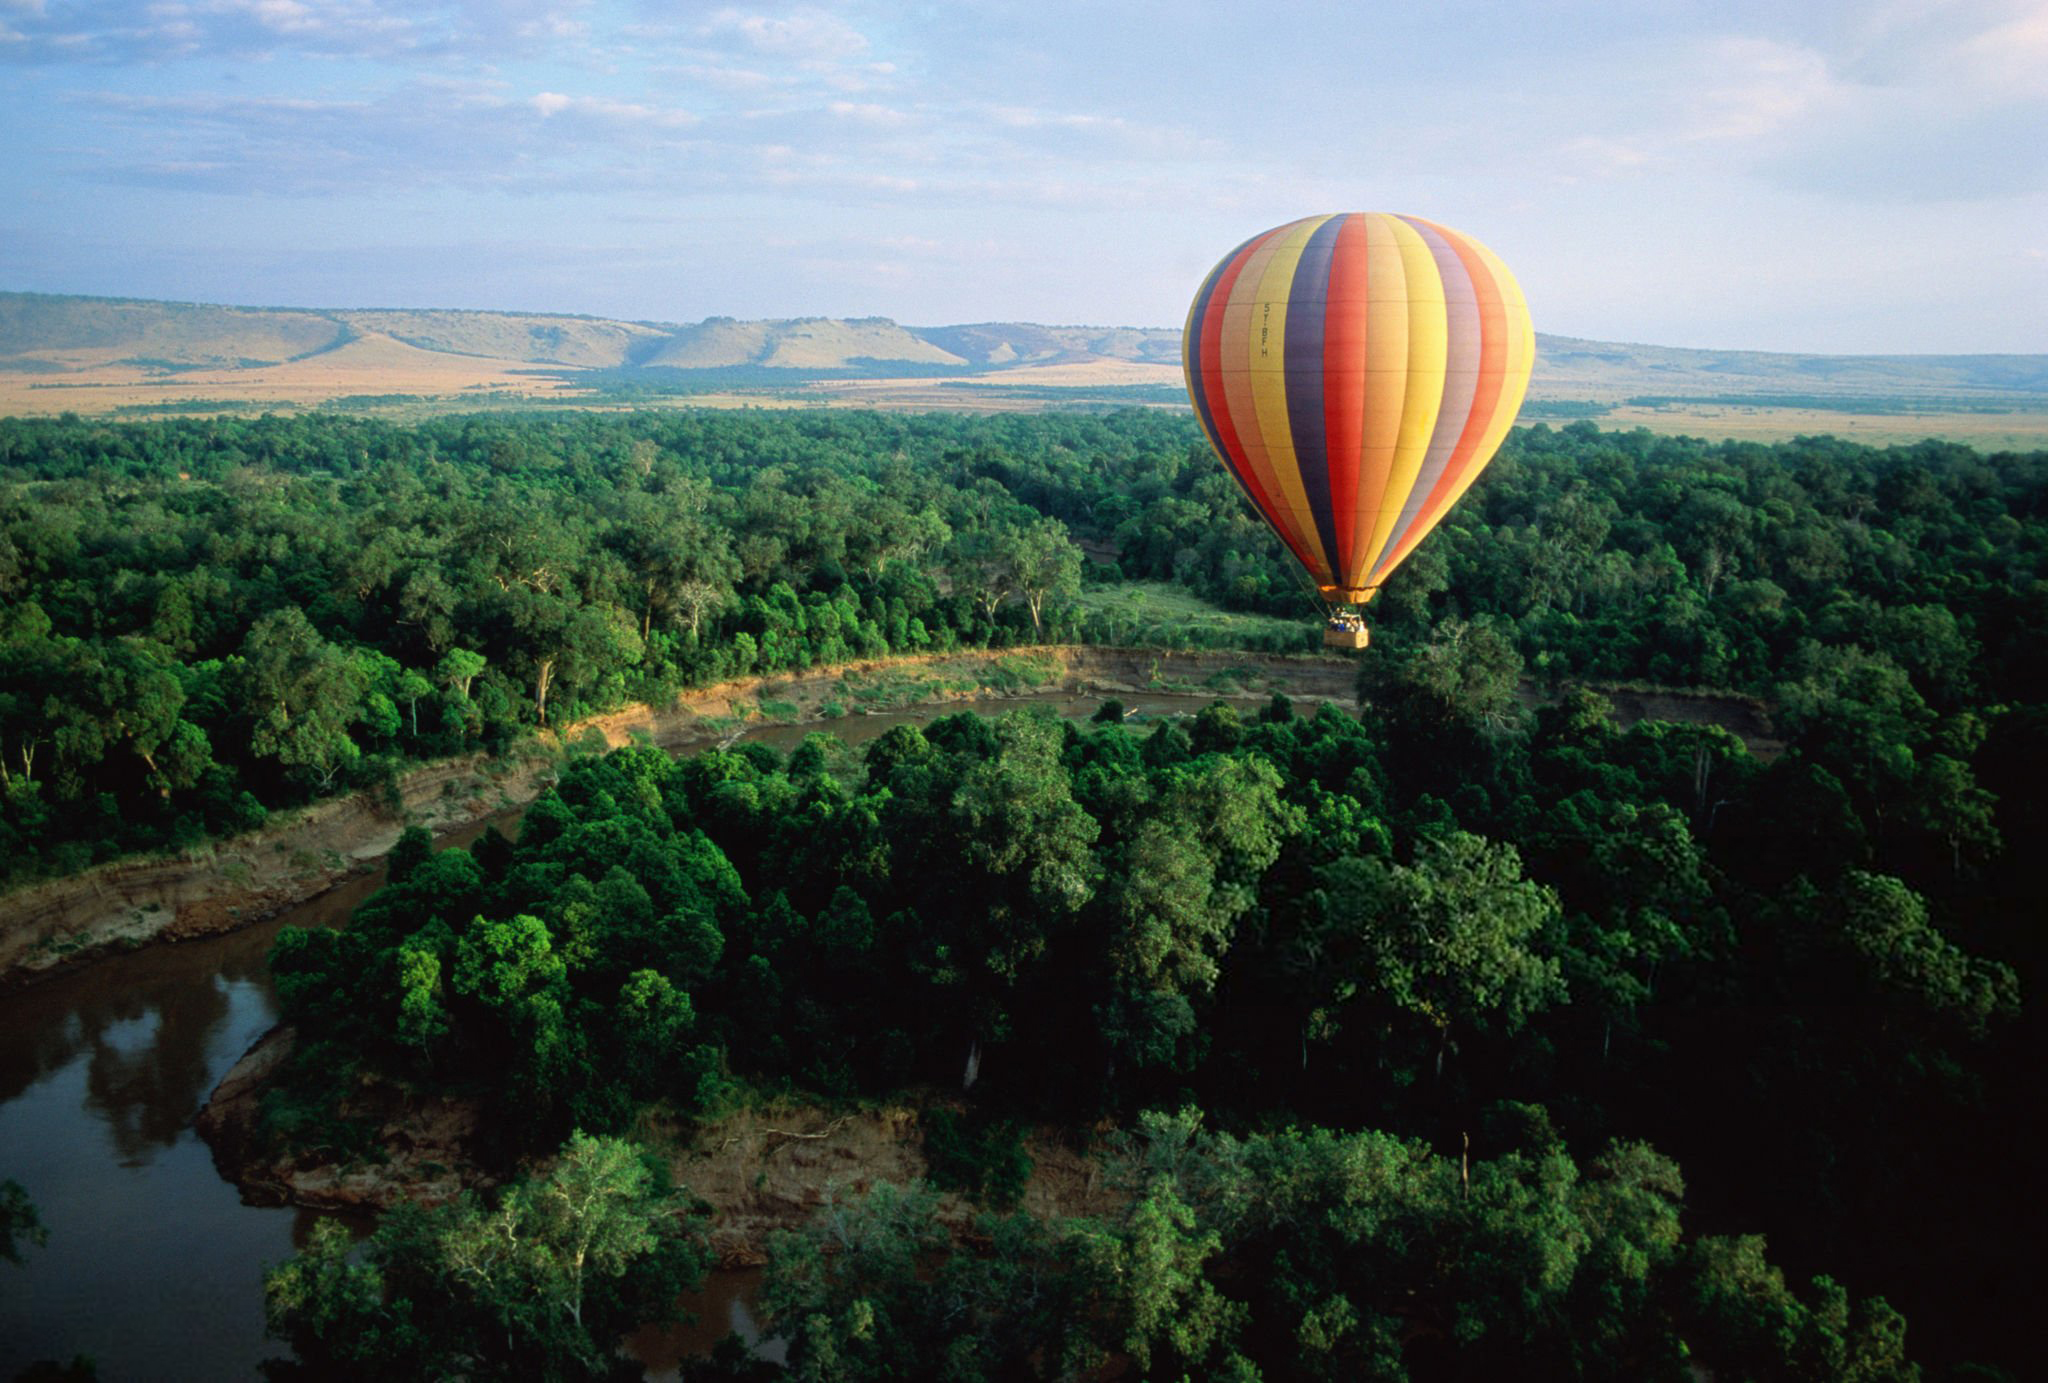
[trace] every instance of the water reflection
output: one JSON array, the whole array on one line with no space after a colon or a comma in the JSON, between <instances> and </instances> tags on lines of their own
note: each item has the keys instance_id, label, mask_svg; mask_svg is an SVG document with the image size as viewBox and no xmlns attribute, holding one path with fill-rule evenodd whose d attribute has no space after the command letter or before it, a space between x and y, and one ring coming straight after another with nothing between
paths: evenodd
<instances>
[{"instance_id":1,"label":"water reflection","mask_svg":"<svg viewBox=\"0 0 2048 1383\"><path fill-rule=\"evenodd\" d=\"M666 1383L679 1377L682 1360L707 1354L730 1334L737 1334L758 1358L779 1364L787 1361L787 1341L779 1337L766 1337L751 1308L763 1284L763 1271L759 1267L711 1271L700 1291L684 1294L678 1305L693 1318L690 1324L658 1328L646 1326L627 1339L626 1351L646 1368L650 1383Z\"/></svg>"},{"instance_id":2,"label":"water reflection","mask_svg":"<svg viewBox=\"0 0 2048 1383\"><path fill-rule=\"evenodd\" d=\"M0 1021L0 1102L13 1101L53 1073L83 1059L87 1067L86 1105L101 1119L123 1165L138 1165L177 1139L219 1076L209 1059L234 1008L232 993L239 986L268 1014L268 984L263 962L275 929L110 959L79 973L8 996L5 1021Z\"/></svg>"},{"instance_id":3,"label":"water reflection","mask_svg":"<svg viewBox=\"0 0 2048 1383\"><path fill-rule=\"evenodd\" d=\"M263 1337L261 1275L301 1246L316 1217L294 1209L248 1207L214 1169L210 1152L190 1129L191 1119L222 1075L277 1017L265 958L281 924L331 925L345 918L377 882L360 878L275 921L236 934L121 955L7 996L0 1004L0 1176L21 1181L38 1207L51 1239L0 1280L0 1379L10 1378L32 1360L93 1356L104 1379L216 1380L254 1377L259 1361L277 1349Z\"/></svg>"},{"instance_id":4,"label":"water reflection","mask_svg":"<svg viewBox=\"0 0 2048 1383\"><path fill-rule=\"evenodd\" d=\"M51 1238L0 1286L0 1377L9 1377L33 1359L95 1356L103 1378L213 1379L251 1376L262 1355L261 1272L291 1254L298 1212L248 1208L213 1169L210 1153L189 1130L190 1118L211 1086L275 1017L267 986L214 973L136 974L129 957L110 976L93 975L69 1009L34 1038L55 1030L62 1040L16 1040L28 1015L10 1002L0 1053L13 1095L0 1108L0 1173L22 1182L37 1205ZM43 1012L53 997L40 988L12 998Z\"/></svg>"},{"instance_id":5,"label":"water reflection","mask_svg":"<svg viewBox=\"0 0 2048 1383\"><path fill-rule=\"evenodd\" d=\"M125 1016L104 1028L91 1045L87 1081L87 1103L103 1119L121 1166L143 1166L154 1152L175 1142L214 1083L206 1057L211 1040L229 1013L226 982L215 976L212 982L164 995L160 1007L149 1009L135 1024L158 1039L135 1048L119 1038L130 1022Z\"/></svg>"}]
</instances>

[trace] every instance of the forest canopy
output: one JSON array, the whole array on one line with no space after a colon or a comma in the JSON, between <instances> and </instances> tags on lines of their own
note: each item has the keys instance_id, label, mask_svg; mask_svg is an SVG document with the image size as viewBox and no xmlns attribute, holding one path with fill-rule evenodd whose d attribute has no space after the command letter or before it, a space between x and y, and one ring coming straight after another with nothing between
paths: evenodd
<instances>
[{"instance_id":1,"label":"forest canopy","mask_svg":"<svg viewBox=\"0 0 2048 1383\"><path fill-rule=\"evenodd\" d=\"M1030 1269L1038 1317L983 1310L983 1358L1057 1362L1045 1340L1070 1339L1167 1376L1458 1376L1537 1358L1558 1375L1669 1374L1691 1355L1735 1376L1911 1377L1906 1352L1943 1363L2024 1360L2030 1347L1998 1284L2030 1280L2041 1194L1984 1172L1986 1149L2025 1146L2039 1018L2021 996L2040 967L2042 776L2048 769L2048 457L1806 439L1771 447L1612 433L1525 428L1379 600L1356 712L1220 704L1179 722L950 716L852 748L820 734L789 755L745 744L676 761L644 748L573 760L518 833L441 854L410 832L349 930L284 934L273 967L300 1047L268 1110L273 1136L311 1151L363 1152L340 1093L363 1078L481 1093L506 1168L582 1136L618 1136L650 1107L688 1122L768 1090L836 1100L973 1086L928 1132L935 1174L989 1204L988 1254L953 1254L934 1278L928 1196L911 1187L842 1210L877 1246L870 1259L785 1243L769 1288L801 1368L928 1372L929 1312L1002 1299ZM881 655L1057 640L1186 642L1079 595L1141 581L1294 623L1272 651L1312 647L1312 608L1186 417L1132 410L1100 418L680 413L448 418L401 426L333 416L160 422L0 421L0 850L13 879L247 828L282 806L388 782L410 761L484 748L714 680ZM1019 1129L1033 1121L1122 1128L1127 1212L1086 1224L1019 1217ZM1662 685L1740 693L1769 708L1785 750L1764 758L1715 726L1622 721L1600 689ZM376 1261L409 1282L441 1271L417 1234ZM363 1296L327 1242L301 1274ZM276 1322L308 1354L305 1318Z\"/></svg>"},{"instance_id":2,"label":"forest canopy","mask_svg":"<svg viewBox=\"0 0 2048 1383\"><path fill-rule=\"evenodd\" d=\"M1223 608L1287 616L1294 630L1264 634L1274 652L1313 648L1312 601L1185 416L1130 410L1103 417L690 412L454 417L402 425L328 414L125 423L0 419L0 848L10 880L247 829L281 806L387 781L409 761L505 744L544 726L728 677L780 673L854 658L1057 639L1184 645L1190 629L1074 600L1082 582L1170 581ZM1535 678L1726 688L1765 697L1795 730L1836 720L1838 785L1852 793L1901 777L1958 806L1952 854L1983 853L1983 811L1964 775L1997 707L2031 705L2048 671L2042 456L1984 456L1945 442L1879 450L1822 437L1769 446L1610 433L1579 424L1517 430L1474 491L1375 604L1380 640L1399 648L1453 617L1497 631ZM1875 734L1910 754L1879 767L1856 739Z\"/></svg>"}]
</instances>

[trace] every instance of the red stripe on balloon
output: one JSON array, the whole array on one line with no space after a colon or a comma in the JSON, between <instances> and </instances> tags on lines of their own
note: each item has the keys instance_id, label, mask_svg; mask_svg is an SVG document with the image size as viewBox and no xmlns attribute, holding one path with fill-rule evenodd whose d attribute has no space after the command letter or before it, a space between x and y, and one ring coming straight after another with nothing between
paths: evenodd
<instances>
[{"instance_id":1,"label":"red stripe on balloon","mask_svg":"<svg viewBox=\"0 0 2048 1383\"><path fill-rule=\"evenodd\" d=\"M1363 216L1347 213L1339 231L1331 262L1325 321L1323 394L1327 462L1330 486L1337 551L1331 554L1333 574L1347 571L1357 544L1358 459L1362 452L1364 424L1364 378L1367 356L1366 315L1361 306L1369 298L1367 232Z\"/></svg>"}]
</instances>

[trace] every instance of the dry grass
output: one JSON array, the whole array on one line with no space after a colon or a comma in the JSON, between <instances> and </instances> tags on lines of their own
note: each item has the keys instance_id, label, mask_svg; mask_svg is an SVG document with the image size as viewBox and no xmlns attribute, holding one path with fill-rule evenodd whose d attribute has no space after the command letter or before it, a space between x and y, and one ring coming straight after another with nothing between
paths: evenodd
<instances>
[{"instance_id":1,"label":"dry grass","mask_svg":"<svg viewBox=\"0 0 2048 1383\"><path fill-rule=\"evenodd\" d=\"M1661 434L1763 442L1782 441L1798 436L1828 434L1864 444L1882 446L1936 438L1964 443L1990 452L2002 449L2027 450L2048 447L2048 412L1868 414L1831 410L1707 404L1702 403L1639 407L1620 406L1592 421L1603 430L1642 428Z\"/></svg>"},{"instance_id":2,"label":"dry grass","mask_svg":"<svg viewBox=\"0 0 2048 1383\"><path fill-rule=\"evenodd\" d=\"M254 367L222 366L174 371L108 361L104 352L71 351L66 374L0 370L0 414L32 416L72 412L90 416L155 408L184 412L236 412L323 406L347 399L350 410L405 417L546 402L596 408L849 408L920 412L1029 413L1066 406L1056 391L1071 390L1074 402L1098 402L1089 391L1179 384L1178 366L1111 359L1014 367L955 379L915 377L807 381L799 378L776 388L743 388L627 404L610 402L524 360L420 349L374 331L334 350L297 361ZM1824 433L1879 446L1941 437L1987 450L2048 448L2048 411L1999 413L1875 413L1686 402L1652 407L1617 406L1593 422L1603 429L1645 428L1657 433L1767 442ZM1141 398L1129 401L1140 407L1185 407Z\"/></svg>"},{"instance_id":3,"label":"dry grass","mask_svg":"<svg viewBox=\"0 0 2048 1383\"><path fill-rule=\"evenodd\" d=\"M456 395L450 406L464 406L459 396L504 390L535 399L557 396L565 388L557 378L537 374L530 363L421 350L384 335L365 335L339 348L306 359L267 366L204 368L171 372L144 366L101 363L67 374L0 372L0 412L19 415L47 415L67 411L95 415L140 406L188 404L196 400L228 400L261 407L314 406L357 395Z\"/></svg>"}]
</instances>

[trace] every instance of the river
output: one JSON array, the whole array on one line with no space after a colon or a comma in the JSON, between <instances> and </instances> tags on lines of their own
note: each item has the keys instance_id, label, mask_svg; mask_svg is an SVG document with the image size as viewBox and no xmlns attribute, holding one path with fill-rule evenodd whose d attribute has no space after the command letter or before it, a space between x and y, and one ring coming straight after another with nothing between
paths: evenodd
<instances>
[{"instance_id":1,"label":"river","mask_svg":"<svg viewBox=\"0 0 2048 1383\"><path fill-rule=\"evenodd\" d=\"M0 1265L0 1379L10 1379L31 1360L91 1356L102 1380L253 1380L260 1360L280 1350L263 1335L261 1275L302 1244L315 1216L297 1209L248 1206L219 1174L191 1122L216 1083L277 1016L266 956L281 926L338 926L381 883L381 873L359 876L266 922L225 936L153 947L102 961L0 998L0 1178L20 1181L40 1211L50 1243L26 1250L24 1266ZM821 727L855 743L956 710L998 711L1036 704L1072 720L1093 715L1102 699L1061 694L945 704L808 726L766 726L745 737L786 752ZM680 1333L643 1332L634 1345L656 1374L670 1373L679 1354L705 1348L732 1327L750 1329L751 1278L712 1283L699 1326ZM1144 717L1193 712L1216 697L1140 693L1120 698ZM442 839L443 846L465 844L491 823L516 829L515 810Z\"/></svg>"}]
</instances>

